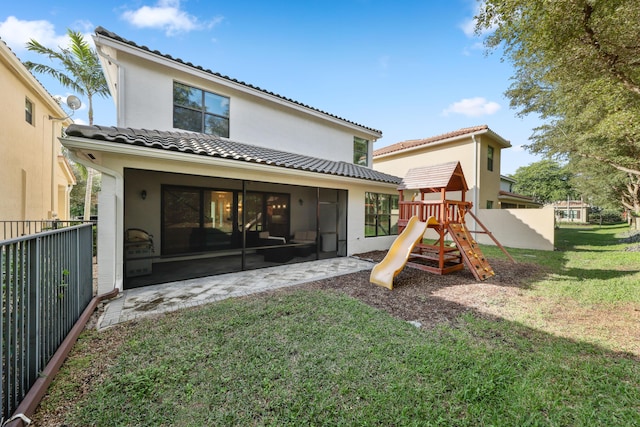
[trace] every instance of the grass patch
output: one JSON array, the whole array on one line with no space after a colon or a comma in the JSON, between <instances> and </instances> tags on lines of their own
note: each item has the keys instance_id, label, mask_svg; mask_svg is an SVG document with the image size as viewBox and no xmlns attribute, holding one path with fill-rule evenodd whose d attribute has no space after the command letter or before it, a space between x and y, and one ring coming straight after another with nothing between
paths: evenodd
<instances>
[{"instance_id":1,"label":"grass patch","mask_svg":"<svg viewBox=\"0 0 640 427\"><path fill-rule=\"evenodd\" d=\"M565 227L556 230L556 251L543 251L516 249L508 249L509 253L519 262L534 262L546 267L551 273L548 279L535 284L534 288L540 296L559 298L566 297L581 305L600 304L640 303L640 252L630 252L624 250L629 244L620 243L617 236L629 228L625 225ZM504 258L504 254L496 247L483 245L482 249L489 258L497 257Z\"/></svg>"},{"instance_id":2,"label":"grass patch","mask_svg":"<svg viewBox=\"0 0 640 427\"><path fill-rule=\"evenodd\" d=\"M640 422L639 407L640 397L638 364L632 360L616 358L596 347L560 339L507 322L486 322L467 315L456 328L445 327L425 332L349 297L316 291L298 291L290 294L232 300L139 323L122 348L105 381L84 399L68 420L73 425L472 425L630 425Z\"/></svg>"},{"instance_id":3,"label":"grass patch","mask_svg":"<svg viewBox=\"0 0 640 427\"><path fill-rule=\"evenodd\" d=\"M506 320L490 321L470 314L434 329L422 330L343 294L303 289L234 299L118 326L102 332L86 331L42 404L46 410L79 397L65 412L65 424L102 426L133 425L200 426L205 425L280 426L316 425L473 426L528 425L615 426L640 425L640 365L637 357L610 350L615 347L608 340L612 329L589 329L575 319L592 309L599 327L609 326L622 307L631 306L630 316L637 315L640 292L640 252L626 252L615 236L626 228L615 226L558 229L557 251L508 250L518 261L539 263L549 269L549 276L511 294L513 299L503 308ZM102 367L100 379L92 382L87 393L77 371ZM496 247L482 247L489 258L505 257ZM632 332L622 339L637 343L639 337Z\"/></svg>"}]
</instances>

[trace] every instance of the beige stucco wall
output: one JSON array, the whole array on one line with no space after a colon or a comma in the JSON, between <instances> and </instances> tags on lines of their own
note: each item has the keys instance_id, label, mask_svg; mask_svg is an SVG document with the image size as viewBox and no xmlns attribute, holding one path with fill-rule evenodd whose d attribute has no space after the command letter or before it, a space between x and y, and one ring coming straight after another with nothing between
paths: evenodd
<instances>
[{"instance_id":1,"label":"beige stucco wall","mask_svg":"<svg viewBox=\"0 0 640 427\"><path fill-rule=\"evenodd\" d=\"M547 207L540 209L479 209L478 218L503 246L507 247L554 251L554 211L552 207ZM495 244L487 234L477 234L476 239L479 243L493 245Z\"/></svg>"},{"instance_id":2,"label":"beige stucco wall","mask_svg":"<svg viewBox=\"0 0 640 427\"><path fill-rule=\"evenodd\" d=\"M34 77L26 69L4 43L0 40L0 91L2 98L0 106L0 157L2 164L0 171L0 189L4 202L0 204L0 220L35 220L50 219L54 214L61 219L67 219L69 212L67 194L59 190L74 184L73 180L61 174L58 157L61 152L61 146L57 138L61 133L62 122L49 120L49 115L56 117L66 117L65 113ZM28 123L25 118L25 97L33 103L33 124Z\"/></svg>"}]
</instances>

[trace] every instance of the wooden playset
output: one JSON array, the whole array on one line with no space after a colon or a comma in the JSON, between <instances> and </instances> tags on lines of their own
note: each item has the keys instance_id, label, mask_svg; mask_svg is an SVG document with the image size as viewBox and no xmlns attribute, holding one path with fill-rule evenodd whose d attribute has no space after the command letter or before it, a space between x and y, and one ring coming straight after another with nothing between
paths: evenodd
<instances>
[{"instance_id":1,"label":"wooden playset","mask_svg":"<svg viewBox=\"0 0 640 427\"><path fill-rule=\"evenodd\" d=\"M464 200L468 187L459 161L439 165L416 168L409 170L399 187L399 214L398 231L400 235L411 219L416 216L422 222L428 222L427 230L434 230L438 237L434 244L425 243L426 239L416 242L406 261L406 265L437 274L447 274L462 269L466 266L478 281L487 279L495 274L472 235L479 233L487 234L510 259L514 261L504 248L471 211L472 203ZM467 227L465 220L466 215L470 215L475 222L477 230L471 232ZM460 200L450 200L447 195L453 192L460 194ZM445 239L448 234L453 244L447 244ZM409 200L404 199L410 191L413 197Z\"/></svg>"}]
</instances>

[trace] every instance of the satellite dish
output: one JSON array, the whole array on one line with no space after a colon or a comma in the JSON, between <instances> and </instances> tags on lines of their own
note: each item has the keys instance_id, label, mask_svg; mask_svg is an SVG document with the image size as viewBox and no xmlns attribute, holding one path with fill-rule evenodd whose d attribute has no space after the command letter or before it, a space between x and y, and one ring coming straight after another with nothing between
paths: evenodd
<instances>
[{"instance_id":1,"label":"satellite dish","mask_svg":"<svg viewBox=\"0 0 640 427\"><path fill-rule=\"evenodd\" d=\"M74 111L79 109L81 107L81 103L80 99L76 96L72 95L69 95L66 100L66 103L69 108Z\"/></svg>"}]
</instances>

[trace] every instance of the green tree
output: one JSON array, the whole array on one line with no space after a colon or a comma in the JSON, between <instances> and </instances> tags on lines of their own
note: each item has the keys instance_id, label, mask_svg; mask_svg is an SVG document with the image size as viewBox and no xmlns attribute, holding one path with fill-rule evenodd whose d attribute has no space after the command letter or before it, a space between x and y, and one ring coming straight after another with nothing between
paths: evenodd
<instances>
[{"instance_id":1,"label":"green tree","mask_svg":"<svg viewBox=\"0 0 640 427\"><path fill-rule=\"evenodd\" d=\"M636 0L485 0L477 16L476 32L491 30L484 43L490 50L503 47L503 57L513 64L515 71L513 81L506 94L520 115L538 114L544 121L533 136L529 149L534 152L571 160L588 159L620 172L631 186L640 176L640 100L640 17L640 3ZM624 197L630 201L636 212L640 213L640 204L637 193L625 190Z\"/></svg>"},{"instance_id":2,"label":"green tree","mask_svg":"<svg viewBox=\"0 0 640 427\"><path fill-rule=\"evenodd\" d=\"M93 99L94 95L105 97L109 96L109 89L99 61L98 55L85 39L81 33L68 29L67 34L70 40L69 47L60 47L56 50L46 47L32 38L26 45L28 50L47 56L50 60L56 62L60 69L51 65L29 62L25 62L25 66L31 71L52 76L64 86L81 95L87 97L88 103L88 116L89 124L93 125L94 114L93 109ZM87 169L87 185L85 194L84 213L84 219L88 220L91 214L91 192L94 173L92 169Z\"/></svg>"},{"instance_id":3,"label":"green tree","mask_svg":"<svg viewBox=\"0 0 640 427\"><path fill-rule=\"evenodd\" d=\"M575 191L571 184L572 174L567 168L552 160L543 160L531 164L527 166L519 167L512 176L516 181L514 188L515 192L532 197L538 202L543 203L548 203L575 197Z\"/></svg>"},{"instance_id":4,"label":"green tree","mask_svg":"<svg viewBox=\"0 0 640 427\"><path fill-rule=\"evenodd\" d=\"M623 172L595 160L587 158L579 158L573 160L568 167L576 172L572 181L572 185L576 191L592 204L600 207L619 211L623 208L632 212L637 212L640 208L634 204L640 199L640 176Z\"/></svg>"}]
</instances>

